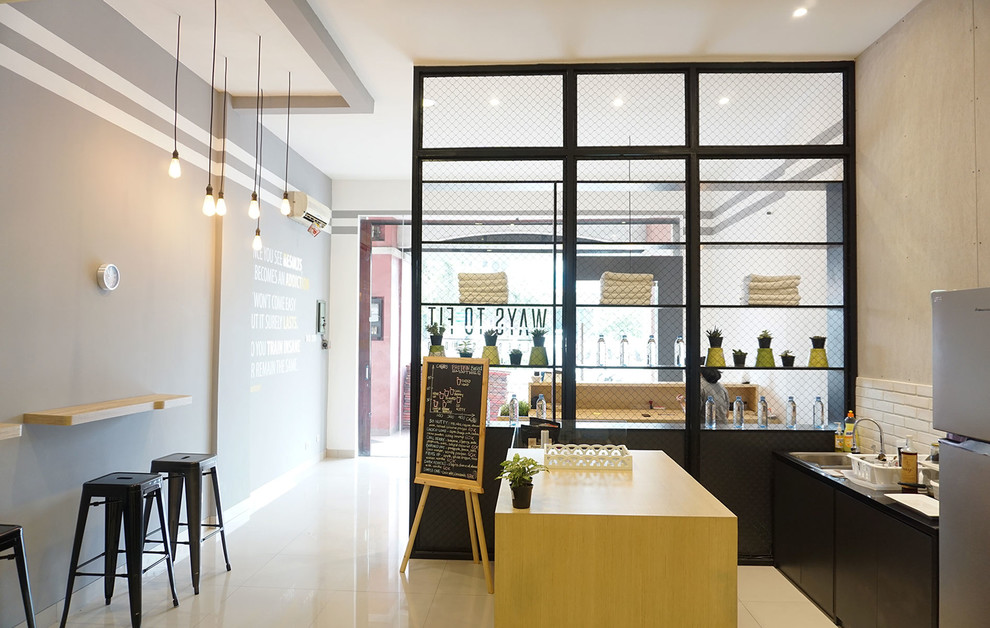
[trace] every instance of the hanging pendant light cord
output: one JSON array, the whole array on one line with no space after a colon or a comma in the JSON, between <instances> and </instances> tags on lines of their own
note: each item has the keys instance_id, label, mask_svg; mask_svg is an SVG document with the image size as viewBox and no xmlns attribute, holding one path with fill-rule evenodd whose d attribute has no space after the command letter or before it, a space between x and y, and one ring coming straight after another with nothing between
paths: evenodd
<instances>
[{"instance_id":1,"label":"hanging pendant light cord","mask_svg":"<svg viewBox=\"0 0 990 628\"><path fill-rule=\"evenodd\" d=\"M288 178L289 148L289 127L291 111L291 71L288 74L288 82L286 122L286 150L285 167L284 190L287 194Z\"/></svg>"},{"instance_id":2,"label":"hanging pendant light cord","mask_svg":"<svg viewBox=\"0 0 990 628\"><path fill-rule=\"evenodd\" d=\"M173 149L175 153L177 150L177 108L179 68L179 57L181 30L181 14L178 18L177 34L176 55L175 77L174 102L173 110L174 112L173 137Z\"/></svg>"},{"instance_id":3,"label":"hanging pendant light cord","mask_svg":"<svg viewBox=\"0 0 990 628\"><path fill-rule=\"evenodd\" d=\"M259 192L257 183L259 166L260 153L259 142L260 113L261 107L261 94L260 81L262 41L261 35L259 36L258 51L257 85L256 96L256 139L255 143L256 153L256 163L254 176L255 192Z\"/></svg>"},{"instance_id":4,"label":"hanging pendant light cord","mask_svg":"<svg viewBox=\"0 0 990 628\"><path fill-rule=\"evenodd\" d=\"M263 109L259 109L258 125L259 138L258 145L257 186L259 197L259 205L260 203L261 188L262 178L263 152ZM260 101L263 101L263 90L260 90Z\"/></svg>"},{"instance_id":5,"label":"hanging pendant light cord","mask_svg":"<svg viewBox=\"0 0 990 628\"><path fill-rule=\"evenodd\" d=\"M212 183L212 150L214 107L215 64L216 52L217 26L217 0L214 0L213 45L211 67L211 88L210 125L208 164L208 188Z\"/></svg>"},{"instance_id":6,"label":"hanging pendant light cord","mask_svg":"<svg viewBox=\"0 0 990 628\"><path fill-rule=\"evenodd\" d=\"M226 117L227 87L227 56L224 59L224 85L223 108L222 128L223 140L223 147L221 161L221 172L220 193L222 196L224 189L224 180L226 156L226 143L227 139L226 130Z\"/></svg>"}]
</instances>

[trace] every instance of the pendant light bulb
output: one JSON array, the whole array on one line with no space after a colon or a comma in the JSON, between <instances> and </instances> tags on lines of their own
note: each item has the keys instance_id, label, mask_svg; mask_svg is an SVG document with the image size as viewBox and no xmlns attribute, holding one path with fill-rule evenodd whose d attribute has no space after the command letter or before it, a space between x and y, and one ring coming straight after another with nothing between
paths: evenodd
<instances>
[{"instance_id":1,"label":"pendant light bulb","mask_svg":"<svg viewBox=\"0 0 990 628\"><path fill-rule=\"evenodd\" d=\"M253 239L252 244L252 249L256 251L260 251L263 247L263 245L260 233L260 227L256 229L256 233Z\"/></svg>"},{"instance_id":2,"label":"pendant light bulb","mask_svg":"<svg viewBox=\"0 0 990 628\"><path fill-rule=\"evenodd\" d=\"M287 192L284 192L282 201L281 202L280 211L282 215L287 216L291 215L291 207L289 199Z\"/></svg>"},{"instance_id":3,"label":"pendant light bulb","mask_svg":"<svg viewBox=\"0 0 990 628\"><path fill-rule=\"evenodd\" d=\"M248 214L249 218L255 220L260 217L260 209L256 192L252 192L251 200L249 205Z\"/></svg>"},{"instance_id":4,"label":"pendant light bulb","mask_svg":"<svg viewBox=\"0 0 990 628\"><path fill-rule=\"evenodd\" d=\"M227 212L226 205L222 190L218 194L217 198L215 211L217 216L225 216Z\"/></svg>"},{"instance_id":5,"label":"pendant light bulb","mask_svg":"<svg viewBox=\"0 0 990 628\"><path fill-rule=\"evenodd\" d=\"M213 189L211 185L208 185L206 189L206 194L204 199L203 208L202 208L204 215L210 217L216 214L216 207L213 195Z\"/></svg>"},{"instance_id":6,"label":"pendant light bulb","mask_svg":"<svg viewBox=\"0 0 990 628\"><path fill-rule=\"evenodd\" d=\"M169 166L168 173L171 178L176 179L181 176L181 167L177 150L173 151L171 161Z\"/></svg>"}]
</instances>

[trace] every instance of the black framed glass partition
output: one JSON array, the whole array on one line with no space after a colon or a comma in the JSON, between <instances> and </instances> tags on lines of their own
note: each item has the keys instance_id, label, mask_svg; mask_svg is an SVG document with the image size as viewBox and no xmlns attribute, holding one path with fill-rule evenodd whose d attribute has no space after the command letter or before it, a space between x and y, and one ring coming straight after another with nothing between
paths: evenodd
<instances>
[{"instance_id":1,"label":"black framed glass partition","mask_svg":"<svg viewBox=\"0 0 990 628\"><path fill-rule=\"evenodd\" d=\"M719 462L774 449L821 448L832 436L811 424L817 397L829 423L839 421L853 401L855 376L854 175L853 63L849 62L554 65L415 68L414 86L413 210L412 239L414 325L412 355L416 361L434 351L492 358L489 410L493 430L510 394L527 403L545 396L548 418L560 421L563 442L624 444L636 449L663 449L740 515L740 553L767 554L768 537L762 523L754 524L752 539L742 535L745 504L734 505ZM728 419L706 429L700 379L705 364L717 368L730 399L741 402L741 428ZM433 345L426 328L434 322L446 328L440 345ZM705 330L720 330L720 350L712 351ZM532 331L545 330L545 350L535 351ZM413 369L413 407L418 407L419 372ZM765 520L770 504L748 496ZM484 349L486 331L495 331L495 349ZM766 404L766 427L757 423L762 399ZM787 425L793 398L797 425Z\"/></svg>"}]
</instances>

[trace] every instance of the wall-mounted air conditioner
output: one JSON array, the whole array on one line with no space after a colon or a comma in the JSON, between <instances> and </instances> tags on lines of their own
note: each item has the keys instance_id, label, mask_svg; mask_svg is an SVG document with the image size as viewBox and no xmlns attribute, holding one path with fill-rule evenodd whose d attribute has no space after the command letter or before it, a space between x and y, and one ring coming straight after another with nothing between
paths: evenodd
<instances>
[{"instance_id":1,"label":"wall-mounted air conditioner","mask_svg":"<svg viewBox=\"0 0 990 628\"><path fill-rule=\"evenodd\" d=\"M317 201L303 192L299 191L290 191L288 193L291 209L290 218L307 226L314 224L323 231L330 232L331 213L331 209Z\"/></svg>"}]
</instances>

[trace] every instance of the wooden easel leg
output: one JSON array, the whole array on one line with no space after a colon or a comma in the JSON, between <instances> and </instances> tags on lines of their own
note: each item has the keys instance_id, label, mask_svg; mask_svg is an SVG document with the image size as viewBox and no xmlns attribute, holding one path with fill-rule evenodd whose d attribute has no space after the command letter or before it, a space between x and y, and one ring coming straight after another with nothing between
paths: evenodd
<instances>
[{"instance_id":1,"label":"wooden easel leg","mask_svg":"<svg viewBox=\"0 0 990 628\"><path fill-rule=\"evenodd\" d=\"M425 485L419 502L410 533L403 559L400 568L400 573L404 573L410 556L415 538L418 530L430 487L429 485Z\"/></svg>"},{"instance_id":2,"label":"wooden easel leg","mask_svg":"<svg viewBox=\"0 0 990 628\"><path fill-rule=\"evenodd\" d=\"M470 491L464 491L470 536L473 560L474 564L479 562L479 557L477 547L477 539L474 515Z\"/></svg>"},{"instance_id":3,"label":"wooden easel leg","mask_svg":"<svg viewBox=\"0 0 990 628\"><path fill-rule=\"evenodd\" d=\"M480 548L481 557L488 593L493 595L494 589L490 567L488 557L487 545L483 525L478 495L477 493L471 493L475 520L477 527L477 535Z\"/></svg>"}]
</instances>

